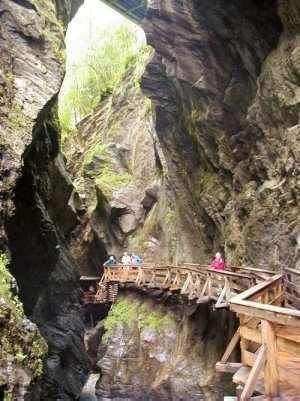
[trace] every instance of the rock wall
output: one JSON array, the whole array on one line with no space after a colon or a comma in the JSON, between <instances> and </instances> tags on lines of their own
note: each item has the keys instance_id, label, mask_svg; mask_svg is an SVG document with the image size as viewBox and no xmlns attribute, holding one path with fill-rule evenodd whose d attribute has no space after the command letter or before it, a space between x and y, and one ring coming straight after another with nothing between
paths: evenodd
<instances>
[{"instance_id":1,"label":"rock wall","mask_svg":"<svg viewBox=\"0 0 300 401\"><path fill-rule=\"evenodd\" d=\"M145 94L151 98L155 107L157 136L167 164L169 178L176 195L176 201L186 222L185 229L189 231L203 259L216 250L221 249L231 263L238 264L242 263L274 269L284 265L294 267L299 261L299 68L299 5L297 1L249 0L245 2L231 0L224 5L223 1L165 0L155 0L150 2L144 26L148 42L155 50L155 54L144 75L142 86Z\"/></svg>"},{"instance_id":2,"label":"rock wall","mask_svg":"<svg viewBox=\"0 0 300 401\"><path fill-rule=\"evenodd\" d=\"M7 262L6 256L0 255L0 345L0 399L16 399L20 400L24 396L33 380L38 380L42 374L43 366L43 362L47 349L46 343L39 333L37 326L24 316L23 308L16 295L17 288L16 283L6 268Z\"/></svg>"},{"instance_id":3,"label":"rock wall","mask_svg":"<svg viewBox=\"0 0 300 401\"><path fill-rule=\"evenodd\" d=\"M44 379L36 385L28 399L58 400L72 400L79 395L88 369L88 363L83 344L83 325L80 309L80 290L74 262L68 252L68 236L77 223L77 215L68 203L72 190L72 184L65 172L63 161L59 153L59 136L55 110L56 96L59 91L64 71L64 28L82 1L4 0L0 6L0 49L1 53L0 70L0 176L2 185L0 189L1 237L1 250L8 251L11 259L10 268L17 280L26 314L37 324L48 345L48 353L44 368Z\"/></svg>"},{"instance_id":4,"label":"rock wall","mask_svg":"<svg viewBox=\"0 0 300 401\"><path fill-rule=\"evenodd\" d=\"M106 253L120 256L125 249L141 255L147 261L174 263L185 255L185 260L191 260L198 255L190 246L190 240L178 214L172 187L169 182L165 161L159 145L154 127L153 113L150 101L140 92L139 81L150 56L148 49L141 49L136 61L128 71L120 85L113 93L102 100L96 110L78 124L75 131L70 134L63 144L63 150L66 157L68 170L71 174L75 188L73 196L74 206L80 215L81 223L72 234L71 247L73 254L83 274L93 274L98 271Z\"/></svg>"},{"instance_id":5,"label":"rock wall","mask_svg":"<svg viewBox=\"0 0 300 401\"><path fill-rule=\"evenodd\" d=\"M98 365L101 371L101 377L96 386L96 393L99 400L150 400L154 401L189 400L222 400L225 389L225 382L221 383L220 378L215 372L214 365L222 353L226 342L232 333L234 321L225 310L213 312L208 305L185 306L180 304L164 302L161 298L144 297L140 295L131 293L120 296L117 303L112 307L104 324L106 331L98 351Z\"/></svg>"}]
</instances>

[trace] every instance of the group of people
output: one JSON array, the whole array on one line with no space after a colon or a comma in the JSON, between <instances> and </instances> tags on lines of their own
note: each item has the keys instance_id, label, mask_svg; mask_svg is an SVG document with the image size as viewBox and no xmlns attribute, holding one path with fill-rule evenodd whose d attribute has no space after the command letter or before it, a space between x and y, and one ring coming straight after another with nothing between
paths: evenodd
<instances>
[{"instance_id":1,"label":"group of people","mask_svg":"<svg viewBox=\"0 0 300 401\"><path fill-rule=\"evenodd\" d=\"M124 265L134 265L134 266L143 264L143 260L140 256L131 253L125 252L120 259L120 261L118 261L114 255L110 255L108 259L104 262L103 266L112 266L121 264ZM212 269L217 270L225 270L227 266L220 252L217 252L210 265Z\"/></svg>"},{"instance_id":2,"label":"group of people","mask_svg":"<svg viewBox=\"0 0 300 401\"><path fill-rule=\"evenodd\" d=\"M116 257L114 255L110 255L108 259L104 262L103 266L112 266L121 264L124 265L139 265L143 264L143 259L139 256L135 254L125 252L120 259L120 261L118 261Z\"/></svg>"}]
</instances>

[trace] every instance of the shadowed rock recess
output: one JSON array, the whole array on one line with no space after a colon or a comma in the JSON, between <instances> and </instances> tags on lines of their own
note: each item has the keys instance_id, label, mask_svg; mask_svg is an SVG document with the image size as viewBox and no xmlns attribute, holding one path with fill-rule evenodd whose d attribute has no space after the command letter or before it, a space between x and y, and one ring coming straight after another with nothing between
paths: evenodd
<instances>
[{"instance_id":1,"label":"shadowed rock recess","mask_svg":"<svg viewBox=\"0 0 300 401\"><path fill-rule=\"evenodd\" d=\"M64 70L64 28L80 4L80 1L53 1L31 0L17 1L3 0L0 5L0 50L1 54L0 67L0 168L1 186L0 190L1 234L1 251L8 251L11 257L10 268L17 280L26 314L37 324L48 345L48 355L45 361L44 378L34 389L28 399L53 400L74 400L79 394L88 369L88 363L83 344L83 325L80 312L80 290L76 273L67 248L69 232L76 223L76 215L68 208L67 203L72 185L65 172L59 153L58 130L55 124L55 109L56 95L60 88Z\"/></svg>"},{"instance_id":2,"label":"shadowed rock recess","mask_svg":"<svg viewBox=\"0 0 300 401\"><path fill-rule=\"evenodd\" d=\"M64 71L64 36L66 27L82 0L1 0L0 9L0 250L9 256L10 270L17 280L25 313L34 323L31 336L21 351L33 343L39 344L37 358L31 361L31 373L16 361L16 369L29 386L31 379L39 377L46 347L39 334L46 340L48 347L42 378L34 380L25 400L78 400L92 363L101 376L93 375L86 388L93 387L87 400L189 400L220 401L225 387L214 372L214 363L218 360L235 325L234 318L225 311L213 312L209 306L187 307L157 294L122 294L104 322L100 322L92 332L94 344L89 356L84 346L84 330L78 273L95 274L107 253L118 253L127 248L142 253L149 260L177 263L184 261L206 263L214 251L222 250L231 264L244 264L276 270L283 266L300 268L299 174L300 138L300 5L298 0L150 0L143 25L148 43L155 49L141 80L142 93L129 74L116 91L105 99L93 113L81 122L66 154L68 174L61 151L56 106ZM12 304L0 299L0 322L8 333L12 330L19 345L23 314L12 329ZM7 372L8 360L0 360L0 396L10 380ZM104 171L114 178L114 191L104 186ZM8 354L14 349L7 343ZM100 134L104 140L97 147ZM28 331L31 323L25 319Z\"/></svg>"}]
</instances>

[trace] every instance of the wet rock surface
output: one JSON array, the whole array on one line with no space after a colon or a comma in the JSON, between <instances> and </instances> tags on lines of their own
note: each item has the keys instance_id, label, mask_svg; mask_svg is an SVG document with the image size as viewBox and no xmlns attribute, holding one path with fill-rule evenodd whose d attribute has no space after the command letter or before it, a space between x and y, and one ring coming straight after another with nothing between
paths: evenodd
<instances>
[{"instance_id":1,"label":"wet rock surface","mask_svg":"<svg viewBox=\"0 0 300 401\"><path fill-rule=\"evenodd\" d=\"M142 255L145 261L165 262L196 259L198 255L191 246L180 216L176 211L172 187L169 183L167 171L164 167L165 161L157 142L151 106L138 87L135 68L141 68L138 64L125 77L113 94L104 99L93 113L86 117L63 145L63 149L67 159L67 166L72 175L77 197L80 201L82 213L81 223L72 235L71 246L72 252L83 274L92 274L97 272L106 253L119 256L126 250ZM147 59L143 62L146 66Z\"/></svg>"},{"instance_id":2,"label":"wet rock surface","mask_svg":"<svg viewBox=\"0 0 300 401\"><path fill-rule=\"evenodd\" d=\"M130 294L121 296L111 310L105 322L106 331L98 353L98 365L101 370L101 377L96 385L97 400L137 400L142 401L149 400L221 400L224 392L224 384L216 374L214 366L219 357L228 338L232 333L234 322L226 311L213 312L208 305L187 307L183 305L163 306L160 300L153 300Z\"/></svg>"},{"instance_id":3,"label":"wet rock surface","mask_svg":"<svg viewBox=\"0 0 300 401\"><path fill-rule=\"evenodd\" d=\"M43 379L35 383L28 400L72 400L79 395L89 366L83 344L83 323L81 315L80 292L74 263L67 248L69 232L78 224L76 215L67 203L73 189L65 171L59 152L59 130L56 123L55 98L60 88L64 72L64 29L81 2L77 1L22 1L2 1L0 5L0 23L1 27L0 48L1 53L0 70L0 177L1 181L0 196L0 210L1 216L0 239L1 251L9 251L11 270L17 280L26 315L36 324L48 344L48 355L45 361Z\"/></svg>"},{"instance_id":4,"label":"wet rock surface","mask_svg":"<svg viewBox=\"0 0 300 401\"><path fill-rule=\"evenodd\" d=\"M151 98L155 107L157 136L167 164L169 178L176 195L176 203L184 216L192 237L197 239L202 256L222 248L231 263L248 263L258 267L277 269L281 265L295 266L298 260L295 237L299 230L299 199L298 195L299 167L299 76L297 72L299 41L299 6L297 1L247 1L243 3L233 0L225 4L221 1L198 1L188 0L181 2L169 0L151 2L144 25L148 42L156 51L152 61L148 64L142 83L144 93Z\"/></svg>"}]
</instances>

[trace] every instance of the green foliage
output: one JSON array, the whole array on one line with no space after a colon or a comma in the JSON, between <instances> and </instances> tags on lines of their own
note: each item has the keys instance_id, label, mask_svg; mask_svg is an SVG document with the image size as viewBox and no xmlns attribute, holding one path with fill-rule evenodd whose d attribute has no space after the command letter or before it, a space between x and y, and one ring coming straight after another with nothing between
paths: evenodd
<instances>
[{"instance_id":1,"label":"green foliage","mask_svg":"<svg viewBox=\"0 0 300 401\"><path fill-rule=\"evenodd\" d=\"M159 332L167 328L174 327L175 321L170 314L165 314L159 310L153 310L150 304L140 303L139 301L132 299L126 299L122 298L114 304L109 312L104 324L104 326L106 331L104 339L106 341L115 329L125 326L130 328L136 325L140 330L148 328L155 330Z\"/></svg>"},{"instance_id":2,"label":"green foliage","mask_svg":"<svg viewBox=\"0 0 300 401\"><path fill-rule=\"evenodd\" d=\"M135 77L141 77L141 68L144 68L145 62L145 57L149 57L149 48L141 48L135 32L127 23L120 27L102 34L96 42L78 64L67 67L67 72L63 87L59 97L59 115L62 127L66 136L75 125L75 123L94 110L102 99L113 92L115 88L119 85L125 75L130 68L135 68Z\"/></svg>"},{"instance_id":3,"label":"green foliage","mask_svg":"<svg viewBox=\"0 0 300 401\"><path fill-rule=\"evenodd\" d=\"M83 174L95 179L96 184L107 197L110 197L114 191L126 186L130 184L132 180L132 176L126 172L119 172L115 171L112 165L111 158L107 150L107 147L101 143L97 143L97 144L90 148L85 157L82 167L82 172ZM97 165L97 160L101 162L98 168Z\"/></svg>"},{"instance_id":4,"label":"green foliage","mask_svg":"<svg viewBox=\"0 0 300 401\"><path fill-rule=\"evenodd\" d=\"M85 155L83 163L83 172L86 171L88 172L90 164L94 162L96 158L103 160L103 162L108 163L110 159L107 151L107 147L104 144L100 143L96 143L96 144L90 147L88 151Z\"/></svg>"},{"instance_id":5,"label":"green foliage","mask_svg":"<svg viewBox=\"0 0 300 401\"><path fill-rule=\"evenodd\" d=\"M171 327L175 325L175 323L173 319L168 315L164 315L159 311L151 311L146 308L143 319L141 319L140 323L140 327L143 328L150 328L157 331L161 331L167 328L167 327Z\"/></svg>"},{"instance_id":6,"label":"green foliage","mask_svg":"<svg viewBox=\"0 0 300 401\"><path fill-rule=\"evenodd\" d=\"M106 319L105 320L104 327L106 331L106 335L111 334L113 330L122 325L126 325L130 326L137 317L138 309L138 303L134 301L124 300L119 300L114 304L110 310Z\"/></svg>"},{"instance_id":7,"label":"green foliage","mask_svg":"<svg viewBox=\"0 0 300 401\"><path fill-rule=\"evenodd\" d=\"M4 397L4 401L12 401L12 395L7 392L5 392Z\"/></svg>"},{"instance_id":8,"label":"green foliage","mask_svg":"<svg viewBox=\"0 0 300 401\"><path fill-rule=\"evenodd\" d=\"M8 260L5 254L0 254L0 297L9 298L11 298L10 288L11 276L6 267L7 267Z\"/></svg>"},{"instance_id":9,"label":"green foliage","mask_svg":"<svg viewBox=\"0 0 300 401\"><path fill-rule=\"evenodd\" d=\"M127 186L132 182L132 176L128 173L118 173L114 171L112 167L108 165L103 168L99 174L96 179L96 183L101 189L105 194L106 196L110 197L114 191Z\"/></svg>"},{"instance_id":10,"label":"green foliage","mask_svg":"<svg viewBox=\"0 0 300 401\"><path fill-rule=\"evenodd\" d=\"M198 185L199 185L198 189L199 193L204 192L208 194L213 194L219 186L220 185L218 176L216 174L209 172L205 172L201 177L199 182Z\"/></svg>"}]
</instances>

